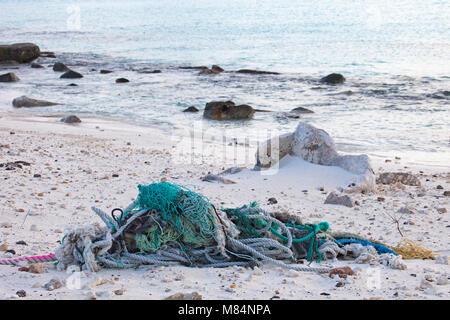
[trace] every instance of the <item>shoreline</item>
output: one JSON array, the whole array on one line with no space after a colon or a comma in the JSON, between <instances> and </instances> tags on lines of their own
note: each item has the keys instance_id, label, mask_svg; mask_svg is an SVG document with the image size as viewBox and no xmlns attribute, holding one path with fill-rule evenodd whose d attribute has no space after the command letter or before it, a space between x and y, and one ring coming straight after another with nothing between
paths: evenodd
<instances>
[{"instance_id":1,"label":"shoreline","mask_svg":"<svg viewBox=\"0 0 450 320\"><path fill-rule=\"evenodd\" d=\"M2 210L0 223L11 223L11 228L0 228L0 245L5 244L16 252L13 256L0 252L0 259L49 253L55 250L66 226L83 226L99 220L88 208L94 205L108 212L114 208L127 206L137 196L137 185L158 182L164 179L193 188L219 207L237 207L256 200L268 211L285 211L298 215L307 223L329 222L332 230L352 232L395 246L401 238L394 223L383 212L395 213L406 205L416 209L414 213L403 215L401 228L406 237L440 254L449 255L449 213L438 213L437 208L448 208L448 197L442 197L443 191L449 189L450 178L447 170L420 166L404 169L403 160L375 161L374 171L412 171L422 180L422 187L396 186L378 187L376 193L349 195L361 204L352 208L324 204L324 200L333 187L328 178L306 180L281 168L279 175L263 177L251 171L226 177L237 183L228 185L205 182L199 179L210 172L216 174L228 168L222 164L214 154L206 156L203 163L174 162L172 145L167 136L154 128L145 128L86 118L80 125L69 125L43 118L38 121L32 117L17 118L6 115L0 121L2 144L10 147L1 147L2 162L22 160L30 162L31 166L9 171L0 169L0 201ZM44 274L17 272L17 267L0 266L0 297L11 296L18 290L25 290L30 299L89 299L93 295L100 299L163 299L175 293L197 291L206 299L270 299L278 290L282 299L448 299L448 286L432 284L432 290L419 289L421 279L428 275L436 279L446 274L448 267L431 260L404 260L408 267L404 272L379 265L378 270L390 280L382 280L380 289L367 288L370 265L341 261L330 263L335 266L349 265L358 272L356 276L346 280L344 287L336 288L337 279L322 275L297 272L292 273L266 264L259 272L238 267L219 269L206 269L179 267L148 267L137 270L102 270L96 274L86 274L87 287L77 290L64 287L55 291L47 291L40 287L53 278L64 280L68 275L48 267ZM279 200L277 204L268 204L266 200L273 197ZM123 296L114 295L115 290L124 290ZM17 241L25 241L27 246L16 245ZM250 157L248 164L250 170L254 160ZM332 296L322 296L321 292L328 292ZM386 198L383 202L377 201L378 197ZM317 188L325 185L324 192ZM435 188L442 184L443 190Z\"/></svg>"}]
</instances>

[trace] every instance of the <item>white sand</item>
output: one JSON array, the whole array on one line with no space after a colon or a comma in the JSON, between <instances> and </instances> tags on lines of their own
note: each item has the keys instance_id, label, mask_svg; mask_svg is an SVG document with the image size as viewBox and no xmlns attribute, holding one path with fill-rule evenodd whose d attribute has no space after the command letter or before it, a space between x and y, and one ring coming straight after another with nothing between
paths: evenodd
<instances>
[{"instance_id":1,"label":"white sand","mask_svg":"<svg viewBox=\"0 0 450 320\"><path fill-rule=\"evenodd\" d=\"M383 159L375 159L377 171L401 171L419 174L423 187L380 187L376 194L350 194L360 205L353 208L323 204L328 193L337 187L346 185L353 179L351 174L338 168L316 166L290 157L283 160L277 175L265 175L249 170L226 177L237 183L229 185L205 182L198 179L210 172L216 174L228 168L217 154L204 157L204 163L191 164L187 157L182 162L174 158L173 140L166 133L150 128L140 128L97 119L84 119L82 124L74 126L60 123L58 118L34 118L14 113L3 113L0 123L0 163L21 160L32 163L30 167L8 171L0 167L0 224L11 222L12 228L0 228L0 245L5 244L16 251L15 255L0 252L0 259L53 253L62 237L66 226L86 225L99 220L89 208L94 205L108 212L113 208L127 206L137 196L137 185L157 182L164 178L171 182L186 185L205 195L218 207L237 207L255 200L269 211L286 210L297 214L306 222L328 221L333 231L346 231L394 245L402 238L395 225L385 212L401 217L401 228L405 236L438 253L450 255L450 224L449 213L440 214L436 208L449 208L448 197L442 196L444 190L450 190L449 168L416 166L404 168L409 159L394 160L386 164ZM18 267L0 265L0 298L12 296L19 290L26 290L27 296L23 299L85 299L97 292L98 298L125 299L161 299L178 292L198 292L206 299L269 299L274 296L287 299L449 299L450 285L437 285L437 279L449 277L449 266L430 260L406 260L407 270L395 270L382 266L376 268L343 260L332 264L338 266L350 265L358 274L346 279L344 287L335 287L338 279L312 273L302 273L283 270L267 265L261 271L241 268L205 269L181 267L146 267L139 270L103 270L96 274L87 274L82 283L92 284L81 289L64 287L51 292L40 287L53 278L65 280L69 275L48 267L46 273L36 274L18 271ZM407 215L396 214L397 210L406 205L418 209L417 213ZM432 289L425 290L417 289L424 276L431 278ZM279 204L267 205L267 198L275 197ZM110 281L96 286L96 276ZM255 160L251 156L245 166L252 168ZM114 295L113 290L124 289L124 295ZM26 241L27 246L15 244L19 240ZM385 202L376 201L379 196L386 198ZM436 189L436 185L443 185L443 190ZM40 174L41 178L34 178L33 174ZM33 224L38 231L31 231ZM408 221L415 224L403 225Z\"/></svg>"}]
</instances>

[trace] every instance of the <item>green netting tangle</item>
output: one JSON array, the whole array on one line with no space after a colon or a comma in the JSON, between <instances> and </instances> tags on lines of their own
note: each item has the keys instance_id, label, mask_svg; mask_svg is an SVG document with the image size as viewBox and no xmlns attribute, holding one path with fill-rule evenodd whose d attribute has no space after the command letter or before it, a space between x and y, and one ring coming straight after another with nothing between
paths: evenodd
<instances>
[{"instance_id":1,"label":"green netting tangle","mask_svg":"<svg viewBox=\"0 0 450 320\"><path fill-rule=\"evenodd\" d=\"M159 249L162 245L172 242L178 242L182 249L186 246L193 247L199 247L217 244L214 210L211 204L205 197L194 192L185 187L167 182L155 183L148 185L138 185L139 194L136 200L133 204L134 207L125 211L122 219L126 219L128 215L144 210L154 211L149 217L149 221L151 224L148 229L136 234L135 239L137 248L142 252L153 252Z\"/></svg>"}]
</instances>

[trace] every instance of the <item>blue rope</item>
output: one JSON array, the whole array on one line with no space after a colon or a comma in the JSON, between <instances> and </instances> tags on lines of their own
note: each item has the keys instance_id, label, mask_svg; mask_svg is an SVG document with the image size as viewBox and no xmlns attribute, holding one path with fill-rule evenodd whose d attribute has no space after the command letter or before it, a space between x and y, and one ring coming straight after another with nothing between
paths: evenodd
<instances>
[{"instance_id":1,"label":"blue rope","mask_svg":"<svg viewBox=\"0 0 450 320\"><path fill-rule=\"evenodd\" d=\"M393 253L391 254L397 255L394 251L390 249L383 245L376 243L371 242L366 240L346 239L337 239L335 241L342 245L350 243L358 243L364 246L370 245L371 246L375 247L375 250L376 248L378 254L389 253Z\"/></svg>"}]
</instances>

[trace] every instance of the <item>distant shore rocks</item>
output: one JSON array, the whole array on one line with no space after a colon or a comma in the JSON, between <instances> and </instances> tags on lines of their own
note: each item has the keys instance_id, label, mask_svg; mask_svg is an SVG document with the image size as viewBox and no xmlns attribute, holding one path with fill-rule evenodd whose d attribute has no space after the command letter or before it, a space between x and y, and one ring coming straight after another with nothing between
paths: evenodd
<instances>
[{"instance_id":1,"label":"distant shore rocks","mask_svg":"<svg viewBox=\"0 0 450 320\"><path fill-rule=\"evenodd\" d=\"M235 72L238 72L236 73L253 74L258 75L262 74L271 75L277 75L281 74L277 72L265 71L256 70L248 69L241 69Z\"/></svg>"},{"instance_id":2,"label":"distant shore rocks","mask_svg":"<svg viewBox=\"0 0 450 320\"><path fill-rule=\"evenodd\" d=\"M199 74L218 74L224 71L224 69L217 65L212 65L212 67L211 68L205 67L201 67L202 70L201 70Z\"/></svg>"},{"instance_id":3,"label":"distant shore rocks","mask_svg":"<svg viewBox=\"0 0 450 320\"><path fill-rule=\"evenodd\" d=\"M40 64L36 63L32 62L34 63L31 63L31 68L43 68L45 67Z\"/></svg>"},{"instance_id":4,"label":"distant shore rocks","mask_svg":"<svg viewBox=\"0 0 450 320\"><path fill-rule=\"evenodd\" d=\"M198 110L195 106L191 106L182 111L185 112L199 112L199 108Z\"/></svg>"},{"instance_id":5,"label":"distant shore rocks","mask_svg":"<svg viewBox=\"0 0 450 320\"><path fill-rule=\"evenodd\" d=\"M314 111L301 107L298 107L293 109L289 112L296 114L307 114L314 113Z\"/></svg>"},{"instance_id":6,"label":"distant shore rocks","mask_svg":"<svg viewBox=\"0 0 450 320\"><path fill-rule=\"evenodd\" d=\"M75 115L70 115L66 117L65 117L60 120L61 122L69 124L79 123L83 122Z\"/></svg>"},{"instance_id":7,"label":"distant shore rocks","mask_svg":"<svg viewBox=\"0 0 450 320\"><path fill-rule=\"evenodd\" d=\"M207 103L203 115L204 118L215 120L239 120L250 119L253 117L255 110L251 106L247 105L235 105L235 103L231 101L214 101Z\"/></svg>"},{"instance_id":8,"label":"distant shore rocks","mask_svg":"<svg viewBox=\"0 0 450 320\"><path fill-rule=\"evenodd\" d=\"M341 74L336 73L332 73L320 79L321 84L322 83L331 84L338 84L343 83L346 81L345 77Z\"/></svg>"},{"instance_id":9,"label":"distant shore rocks","mask_svg":"<svg viewBox=\"0 0 450 320\"><path fill-rule=\"evenodd\" d=\"M102 69L101 71L100 69L100 73L103 74L108 74L114 72L111 70Z\"/></svg>"},{"instance_id":10,"label":"distant shore rocks","mask_svg":"<svg viewBox=\"0 0 450 320\"><path fill-rule=\"evenodd\" d=\"M119 78L114 81L117 83L126 83L130 82L128 79L124 78Z\"/></svg>"},{"instance_id":11,"label":"distant shore rocks","mask_svg":"<svg viewBox=\"0 0 450 320\"><path fill-rule=\"evenodd\" d=\"M22 96L17 98L13 99L12 103L14 107L18 108L25 107L35 107L50 106L59 105L59 103L49 102L50 101L41 100L30 98L26 96Z\"/></svg>"},{"instance_id":12,"label":"distant shore rocks","mask_svg":"<svg viewBox=\"0 0 450 320\"><path fill-rule=\"evenodd\" d=\"M60 78L67 79L83 78L83 75L77 72L72 70L69 70L62 74Z\"/></svg>"},{"instance_id":13,"label":"distant shore rocks","mask_svg":"<svg viewBox=\"0 0 450 320\"><path fill-rule=\"evenodd\" d=\"M37 45L30 43L15 43L17 44L5 45L0 45L0 61L16 61L19 63L27 63L32 61L36 59L40 56L40 49Z\"/></svg>"},{"instance_id":14,"label":"distant shore rocks","mask_svg":"<svg viewBox=\"0 0 450 320\"><path fill-rule=\"evenodd\" d=\"M60 62L55 62L57 63L54 63L53 67L53 71L58 72L65 72L70 70L71 69L64 64Z\"/></svg>"},{"instance_id":15,"label":"distant shore rocks","mask_svg":"<svg viewBox=\"0 0 450 320\"><path fill-rule=\"evenodd\" d=\"M1 75L0 76L0 82L15 82L21 80L12 72L8 73L5 74Z\"/></svg>"}]
</instances>

